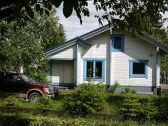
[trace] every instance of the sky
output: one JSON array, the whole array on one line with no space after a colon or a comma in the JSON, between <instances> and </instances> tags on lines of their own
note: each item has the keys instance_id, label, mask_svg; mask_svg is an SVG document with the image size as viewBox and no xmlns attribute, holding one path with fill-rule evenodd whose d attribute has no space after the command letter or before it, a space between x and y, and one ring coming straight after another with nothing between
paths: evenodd
<instances>
[{"instance_id":1,"label":"sky","mask_svg":"<svg viewBox=\"0 0 168 126\"><path fill-rule=\"evenodd\" d=\"M97 13L96 9L95 8L92 4L89 4L90 16L88 17L84 17L83 15L82 19L82 23L83 22L81 26L80 21L76 15L77 14L73 11L72 15L70 17L66 18L64 17L62 7L59 7L57 10L57 16L59 16L59 21L62 25L63 24L66 36L67 41L68 40L81 35L90 31L101 26L96 18L94 17Z\"/></svg>"},{"instance_id":2,"label":"sky","mask_svg":"<svg viewBox=\"0 0 168 126\"><path fill-rule=\"evenodd\" d=\"M90 11L90 16L88 17L84 17L83 15L82 20L83 22L81 26L80 21L76 15L77 14L73 11L72 15L70 17L66 18L64 17L62 7L59 7L57 10L57 16L59 16L59 21L62 25L63 24L66 36L66 39L69 40L73 38L81 35L90 31L99 27L101 27L101 26L96 18L94 17L97 13L97 12L94 6L90 3L89 2L89 7L88 7ZM163 14L163 18L164 17L168 18L168 12L165 14ZM167 27L168 25L168 20L167 23L164 24L164 27Z\"/></svg>"}]
</instances>

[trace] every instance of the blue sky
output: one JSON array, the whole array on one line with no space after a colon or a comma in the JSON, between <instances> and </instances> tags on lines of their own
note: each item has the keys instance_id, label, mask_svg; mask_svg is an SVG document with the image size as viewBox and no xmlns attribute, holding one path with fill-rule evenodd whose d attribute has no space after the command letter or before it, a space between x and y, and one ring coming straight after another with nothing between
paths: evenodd
<instances>
[{"instance_id":1,"label":"blue sky","mask_svg":"<svg viewBox=\"0 0 168 126\"><path fill-rule=\"evenodd\" d=\"M59 7L57 10L57 16L59 16L59 21L62 25L63 24L66 36L67 41L68 40L81 35L101 26L98 22L96 18L94 16L98 13L95 8L92 4L89 4L90 14L90 16L88 17L84 17L83 15L82 19L83 21L82 25L81 25L79 20L76 15L76 14L74 11L72 14L69 18L65 18L62 11L62 7ZM164 13L164 17L168 18L168 11L165 15ZM168 23L166 23L165 26L166 28L168 25Z\"/></svg>"}]
</instances>

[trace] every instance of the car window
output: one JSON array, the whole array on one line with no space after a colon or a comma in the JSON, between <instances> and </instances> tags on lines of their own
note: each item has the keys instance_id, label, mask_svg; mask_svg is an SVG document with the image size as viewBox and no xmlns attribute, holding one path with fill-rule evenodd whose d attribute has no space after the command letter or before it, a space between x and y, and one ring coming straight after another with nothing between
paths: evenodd
<instances>
[{"instance_id":1,"label":"car window","mask_svg":"<svg viewBox=\"0 0 168 126\"><path fill-rule=\"evenodd\" d=\"M19 75L20 78L24 81L28 83L29 81L28 77L24 75Z\"/></svg>"},{"instance_id":2,"label":"car window","mask_svg":"<svg viewBox=\"0 0 168 126\"><path fill-rule=\"evenodd\" d=\"M21 79L19 76L15 75L13 75L12 78L13 81L20 81Z\"/></svg>"},{"instance_id":3,"label":"car window","mask_svg":"<svg viewBox=\"0 0 168 126\"><path fill-rule=\"evenodd\" d=\"M21 81L21 79L18 75L10 74L11 75L7 75L5 79L6 82L12 82Z\"/></svg>"}]
</instances>

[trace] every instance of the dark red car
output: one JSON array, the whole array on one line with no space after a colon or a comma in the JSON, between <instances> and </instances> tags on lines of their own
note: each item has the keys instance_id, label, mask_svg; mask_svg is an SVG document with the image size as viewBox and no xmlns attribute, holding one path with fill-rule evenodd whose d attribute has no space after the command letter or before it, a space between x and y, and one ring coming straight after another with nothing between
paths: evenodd
<instances>
[{"instance_id":1,"label":"dark red car","mask_svg":"<svg viewBox=\"0 0 168 126\"><path fill-rule=\"evenodd\" d=\"M20 97L24 97L25 99L29 99L31 101L37 101L39 97L45 94L49 96L54 96L56 90L51 86L50 88L47 84L39 82L38 83L34 83L29 80L28 77L23 74L19 74L13 73L8 74L0 73L0 92L8 93L13 94L14 94Z\"/></svg>"}]
</instances>

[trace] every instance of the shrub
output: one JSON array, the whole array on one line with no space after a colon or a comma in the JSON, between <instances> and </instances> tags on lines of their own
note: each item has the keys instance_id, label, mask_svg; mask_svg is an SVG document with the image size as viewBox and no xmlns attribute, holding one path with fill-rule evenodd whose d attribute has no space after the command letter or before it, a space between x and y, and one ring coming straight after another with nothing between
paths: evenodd
<instances>
[{"instance_id":1,"label":"shrub","mask_svg":"<svg viewBox=\"0 0 168 126\"><path fill-rule=\"evenodd\" d=\"M168 97L166 96L162 96L164 97L159 97L156 99L155 100L155 104L158 110L157 117L155 118L162 120L168 120Z\"/></svg>"},{"instance_id":2,"label":"shrub","mask_svg":"<svg viewBox=\"0 0 168 126\"><path fill-rule=\"evenodd\" d=\"M140 114L141 116L142 111L141 104L138 100L138 98L134 97L127 97L124 101L122 106L120 110L120 111L122 114L124 118L130 118L134 119L139 118Z\"/></svg>"},{"instance_id":3,"label":"shrub","mask_svg":"<svg viewBox=\"0 0 168 126\"><path fill-rule=\"evenodd\" d=\"M138 92L134 89L129 88L125 88L125 92L123 93L130 94L134 94Z\"/></svg>"},{"instance_id":4,"label":"shrub","mask_svg":"<svg viewBox=\"0 0 168 126\"><path fill-rule=\"evenodd\" d=\"M29 76L31 78L37 82L42 82L49 83L48 76L48 72L46 71L42 68L36 68L32 67L34 68L30 68L26 70L25 74Z\"/></svg>"},{"instance_id":5,"label":"shrub","mask_svg":"<svg viewBox=\"0 0 168 126\"><path fill-rule=\"evenodd\" d=\"M138 92L134 89L132 89L131 93L134 94L136 94Z\"/></svg>"},{"instance_id":6,"label":"shrub","mask_svg":"<svg viewBox=\"0 0 168 126\"><path fill-rule=\"evenodd\" d=\"M17 108L21 106L21 102L17 97L13 96L10 96L4 99L4 105L8 107L16 107Z\"/></svg>"},{"instance_id":7,"label":"shrub","mask_svg":"<svg viewBox=\"0 0 168 126\"><path fill-rule=\"evenodd\" d=\"M40 97L37 103L38 104L37 108L43 108L44 109L52 107L51 106L51 99L46 95L42 95L44 96Z\"/></svg>"},{"instance_id":8,"label":"shrub","mask_svg":"<svg viewBox=\"0 0 168 126\"><path fill-rule=\"evenodd\" d=\"M106 95L106 89L104 85L100 84L94 84L91 82L87 82L89 83L84 83L82 84L74 90L66 100L64 105L64 109L70 113L73 114L82 114L84 115L93 113L98 112L102 110L104 105L105 105Z\"/></svg>"},{"instance_id":9,"label":"shrub","mask_svg":"<svg viewBox=\"0 0 168 126\"><path fill-rule=\"evenodd\" d=\"M148 119L146 120L152 119L157 115L158 111L157 112L157 107L156 107L154 102L154 98L149 96L149 97L139 99L139 101L141 104L142 109L142 113L141 118Z\"/></svg>"},{"instance_id":10,"label":"shrub","mask_svg":"<svg viewBox=\"0 0 168 126\"><path fill-rule=\"evenodd\" d=\"M116 80L114 84L111 88L111 92L113 93L117 92L116 91L119 87L120 86L118 82Z\"/></svg>"},{"instance_id":11,"label":"shrub","mask_svg":"<svg viewBox=\"0 0 168 126\"><path fill-rule=\"evenodd\" d=\"M166 114L166 108L164 111L163 109L168 105L165 100L163 100L164 102L159 101L157 97L149 96L142 97L140 96L135 96L137 97L133 96L133 97L129 95L127 95L127 96L124 100L122 105L120 111L123 115L125 118L138 119L148 120L157 118L158 120L158 116L162 116L162 120L164 118L165 120ZM158 109L160 106L160 110ZM164 107L162 106L166 106Z\"/></svg>"}]
</instances>

